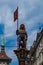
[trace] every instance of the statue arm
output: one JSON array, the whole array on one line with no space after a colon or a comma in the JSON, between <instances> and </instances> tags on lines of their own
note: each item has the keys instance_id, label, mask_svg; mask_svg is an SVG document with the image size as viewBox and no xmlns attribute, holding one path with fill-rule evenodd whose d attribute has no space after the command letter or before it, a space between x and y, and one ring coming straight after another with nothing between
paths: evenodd
<instances>
[{"instance_id":1,"label":"statue arm","mask_svg":"<svg viewBox=\"0 0 43 65\"><path fill-rule=\"evenodd\" d=\"M25 38L27 41L28 36L26 31L25 34Z\"/></svg>"},{"instance_id":2,"label":"statue arm","mask_svg":"<svg viewBox=\"0 0 43 65\"><path fill-rule=\"evenodd\" d=\"M19 30L16 30L16 35L19 35Z\"/></svg>"}]
</instances>

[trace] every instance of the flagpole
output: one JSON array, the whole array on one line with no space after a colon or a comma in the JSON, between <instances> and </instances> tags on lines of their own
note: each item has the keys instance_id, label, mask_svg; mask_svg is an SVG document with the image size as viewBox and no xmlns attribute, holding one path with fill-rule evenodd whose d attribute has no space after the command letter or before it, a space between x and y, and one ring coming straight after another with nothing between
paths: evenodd
<instances>
[{"instance_id":1,"label":"flagpole","mask_svg":"<svg viewBox=\"0 0 43 65\"><path fill-rule=\"evenodd\" d=\"M18 6L16 10L14 13L14 21L18 20L17 21L17 31L16 32L18 33L18 26L19 28L18 24L19 25L18 21L19 23L18 18ZM17 35L17 43L18 41L18 34Z\"/></svg>"},{"instance_id":2,"label":"flagpole","mask_svg":"<svg viewBox=\"0 0 43 65\"><path fill-rule=\"evenodd\" d=\"M17 21L17 31L18 29L18 19Z\"/></svg>"},{"instance_id":3,"label":"flagpole","mask_svg":"<svg viewBox=\"0 0 43 65\"><path fill-rule=\"evenodd\" d=\"M17 19L17 31L19 27L19 19ZM18 41L18 34L17 37L17 47L19 47L18 44L19 46ZM18 6L17 9L18 10ZM18 12L19 11L17 11L17 12Z\"/></svg>"}]
</instances>

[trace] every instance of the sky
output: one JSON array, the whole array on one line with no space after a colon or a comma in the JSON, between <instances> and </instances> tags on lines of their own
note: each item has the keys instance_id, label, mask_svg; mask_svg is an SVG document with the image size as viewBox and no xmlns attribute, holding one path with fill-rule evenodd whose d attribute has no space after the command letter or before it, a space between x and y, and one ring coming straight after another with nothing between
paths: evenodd
<instances>
[{"instance_id":1,"label":"sky","mask_svg":"<svg viewBox=\"0 0 43 65\"><path fill-rule=\"evenodd\" d=\"M36 41L37 32L39 32L39 28L43 28L43 0L0 0L0 36L1 40L0 38L0 46L2 42L1 43L3 35L3 34L1 34L2 33L3 33L2 30L4 31L5 45L6 46L13 46L11 47L5 47L6 49L5 50L7 55L12 58L12 61L10 65L18 65L18 61L16 56L14 52L12 51L17 48L17 39L16 32L17 26L17 22L18 21L14 22L14 17L13 19L14 12L17 8L17 5L19 7L18 10L18 15L19 21L18 22L20 27L20 24L23 24L21 23L25 24L26 29L28 36L27 44L27 48L28 50L33 43L35 39ZM4 27L3 28L3 26L4 26Z\"/></svg>"}]
</instances>

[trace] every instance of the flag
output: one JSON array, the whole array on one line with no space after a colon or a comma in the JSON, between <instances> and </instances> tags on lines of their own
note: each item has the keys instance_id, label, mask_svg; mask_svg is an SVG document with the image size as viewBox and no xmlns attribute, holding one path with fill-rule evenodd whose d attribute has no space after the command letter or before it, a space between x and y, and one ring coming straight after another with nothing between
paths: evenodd
<instances>
[{"instance_id":1,"label":"flag","mask_svg":"<svg viewBox=\"0 0 43 65\"><path fill-rule=\"evenodd\" d=\"M16 10L14 13L14 21L18 20L18 6Z\"/></svg>"}]
</instances>

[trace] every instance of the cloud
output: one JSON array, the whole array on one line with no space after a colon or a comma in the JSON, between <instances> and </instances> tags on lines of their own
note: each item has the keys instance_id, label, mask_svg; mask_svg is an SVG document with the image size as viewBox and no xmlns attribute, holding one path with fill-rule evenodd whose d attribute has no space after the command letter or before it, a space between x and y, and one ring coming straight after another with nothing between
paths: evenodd
<instances>
[{"instance_id":1,"label":"cloud","mask_svg":"<svg viewBox=\"0 0 43 65\"><path fill-rule=\"evenodd\" d=\"M0 10L0 15L1 19L0 23L4 23L5 27L5 37L8 36L6 37L14 35L14 33L16 29L16 23L14 23L13 18L13 12L12 14L11 10L10 6L9 8L7 4L5 7L5 5L1 7Z\"/></svg>"},{"instance_id":2,"label":"cloud","mask_svg":"<svg viewBox=\"0 0 43 65\"><path fill-rule=\"evenodd\" d=\"M36 40L37 30L33 30L28 36L27 45L27 47L29 50L31 45L32 47L33 42Z\"/></svg>"},{"instance_id":3,"label":"cloud","mask_svg":"<svg viewBox=\"0 0 43 65\"><path fill-rule=\"evenodd\" d=\"M12 60L12 62L16 61L15 62L17 61L17 57L15 53L14 52L14 47L12 47L12 48L6 47L6 53Z\"/></svg>"}]
</instances>

